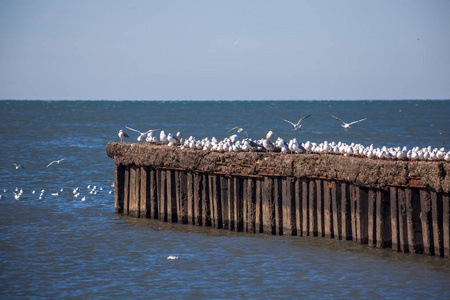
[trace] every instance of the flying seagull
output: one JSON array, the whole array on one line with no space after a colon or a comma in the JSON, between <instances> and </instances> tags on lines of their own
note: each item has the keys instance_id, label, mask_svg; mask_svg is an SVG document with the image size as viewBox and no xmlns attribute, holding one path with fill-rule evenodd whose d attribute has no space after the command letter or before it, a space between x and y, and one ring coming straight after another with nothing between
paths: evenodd
<instances>
[{"instance_id":1,"label":"flying seagull","mask_svg":"<svg viewBox=\"0 0 450 300\"><path fill-rule=\"evenodd\" d=\"M14 165L16 169L20 169L19 168L25 169L21 164L20 164L15 163L11 165Z\"/></svg>"},{"instance_id":2,"label":"flying seagull","mask_svg":"<svg viewBox=\"0 0 450 300\"><path fill-rule=\"evenodd\" d=\"M228 132L232 131L236 129L238 133L239 133L243 132L245 135L247 139L248 137L248 135L246 131L242 128L238 127L233 127L235 128L230 129Z\"/></svg>"},{"instance_id":3,"label":"flying seagull","mask_svg":"<svg viewBox=\"0 0 450 300\"><path fill-rule=\"evenodd\" d=\"M350 123L346 123L340 119L332 115L332 117L339 121L340 121L344 124L340 126L343 127L345 132L347 132L351 125L361 122L367 119L367 118L362 119L357 121L354 121Z\"/></svg>"},{"instance_id":4,"label":"flying seagull","mask_svg":"<svg viewBox=\"0 0 450 300\"><path fill-rule=\"evenodd\" d=\"M160 129L153 130L149 130L146 132L141 132L135 129L131 128L127 126L124 126L128 129L136 132L140 134L140 135L137 139L138 142L140 142L144 140L144 138L148 135L146 134L153 133L155 131L159 130Z\"/></svg>"},{"instance_id":5,"label":"flying seagull","mask_svg":"<svg viewBox=\"0 0 450 300\"><path fill-rule=\"evenodd\" d=\"M60 164L60 161L61 163L64 159L65 161L65 158L62 159L53 161L49 163L46 167L47 168L51 165L55 163Z\"/></svg>"},{"instance_id":6,"label":"flying seagull","mask_svg":"<svg viewBox=\"0 0 450 300\"><path fill-rule=\"evenodd\" d=\"M300 130L302 126L301 123L304 120L310 116L311 115L308 115L300 119L297 123L298 124L294 124L293 122L283 119L284 121L289 123L294 126L295 131Z\"/></svg>"}]
</instances>

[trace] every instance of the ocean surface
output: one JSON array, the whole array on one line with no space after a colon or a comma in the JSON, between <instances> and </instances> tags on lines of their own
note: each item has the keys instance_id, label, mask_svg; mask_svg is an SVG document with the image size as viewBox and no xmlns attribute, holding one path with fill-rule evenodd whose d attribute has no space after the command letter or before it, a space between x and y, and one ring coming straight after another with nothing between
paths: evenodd
<instances>
[{"instance_id":1,"label":"ocean surface","mask_svg":"<svg viewBox=\"0 0 450 300\"><path fill-rule=\"evenodd\" d=\"M128 299L132 298L155 299L268 299L331 298L450 299L450 259L398 253L388 249L376 249L351 242L309 237L281 237L240 233L124 217L114 213L114 195L110 194L113 177L113 160L106 156L106 142L119 140L117 132L127 126L140 130L159 129L174 133L179 131L185 136L224 138L232 133L227 131L236 126L243 127L253 139L260 139L270 130L286 140L296 137L298 141L360 143L366 146L445 147L450 150L450 100L442 101L150 101L0 101L0 158L0 299ZM347 122L368 118L345 133L331 114ZM296 132L283 118L294 122L309 113L301 131ZM138 134L127 130L130 137L126 142L135 142ZM24 191L18 201L13 194L16 188ZM74 197L73 191L77 186L81 191L79 197ZM169 255L179 256L179 260L166 260ZM46 190L43 198L39 200L40 190ZM21 164L24 168L15 169L14 163ZM47 167L51 161L64 159Z\"/></svg>"}]
</instances>

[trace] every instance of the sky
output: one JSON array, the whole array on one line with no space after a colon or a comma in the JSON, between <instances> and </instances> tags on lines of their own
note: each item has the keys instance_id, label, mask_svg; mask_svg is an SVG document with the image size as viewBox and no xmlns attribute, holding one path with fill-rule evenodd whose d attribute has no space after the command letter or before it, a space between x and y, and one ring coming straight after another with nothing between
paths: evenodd
<instances>
[{"instance_id":1,"label":"sky","mask_svg":"<svg viewBox=\"0 0 450 300\"><path fill-rule=\"evenodd\" d=\"M450 0L408 0L348 1L325 0L321 1L207 0L174 1L130 0L123 1L105 0L0 0L0 99L83 100L320 100L450 99Z\"/></svg>"}]
</instances>

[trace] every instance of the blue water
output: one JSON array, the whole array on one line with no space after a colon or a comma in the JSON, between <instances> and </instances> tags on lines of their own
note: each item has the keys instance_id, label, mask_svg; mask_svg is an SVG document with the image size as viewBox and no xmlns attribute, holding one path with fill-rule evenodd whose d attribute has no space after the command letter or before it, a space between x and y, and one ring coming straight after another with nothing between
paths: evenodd
<instances>
[{"instance_id":1,"label":"blue water","mask_svg":"<svg viewBox=\"0 0 450 300\"><path fill-rule=\"evenodd\" d=\"M279 237L238 233L124 217L114 214L114 195L110 194L113 177L113 160L105 156L107 141L118 141L117 132L127 126L143 131L158 128L174 133L181 131L184 136L225 138L233 126L243 127L253 139L262 138L269 129L285 139L296 137L298 141L359 143L369 146L445 147L450 150L450 101L220 101L216 102L72 101L0 101L0 135L2 142L0 149L0 206L0 295L1 299L56 298L156 298L160 299L263 298L429 298L450 299L450 261L442 258L397 253L387 249L376 249L346 241L299 237ZM346 133L330 115L334 115L348 122L368 117L366 121L356 124ZM294 132L293 127L281 119L295 121L310 113L300 132ZM16 201L12 192L16 187L25 191ZM91 194L88 185L102 187L98 194ZM66 160L46 168L49 162L62 158ZM80 196L75 198L71 190L80 187ZM127 142L134 142L138 135L128 131L131 137ZM20 163L26 168L16 170L12 163ZM43 200L38 200L41 189L46 191ZM169 255L179 256L179 260L166 260ZM58 196L50 195L61 190Z\"/></svg>"}]
</instances>

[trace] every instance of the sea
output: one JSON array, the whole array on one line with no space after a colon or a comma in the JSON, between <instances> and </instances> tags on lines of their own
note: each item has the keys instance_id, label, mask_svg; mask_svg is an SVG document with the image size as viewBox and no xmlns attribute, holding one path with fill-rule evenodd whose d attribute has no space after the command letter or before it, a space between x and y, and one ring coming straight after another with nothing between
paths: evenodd
<instances>
[{"instance_id":1,"label":"sea","mask_svg":"<svg viewBox=\"0 0 450 300\"><path fill-rule=\"evenodd\" d=\"M138 133L128 130L125 126L141 131L158 129L188 137L222 139L238 132L229 130L237 126L242 127L252 139L260 139L270 130L287 141L295 137L300 142L345 142L377 147L426 147L450 149L450 100L344 101L36 101L2 100L0 114L0 293L0 299L344 299L450 299L450 259L432 256L399 253L389 249L378 249L348 241L335 240L316 237L278 236L241 233L127 217L114 213L114 197L112 184L114 169L113 160L106 155L106 142L119 141L117 133L122 128L131 136L125 142L137 142ZM333 115L347 122L368 118L345 132ZM298 132L286 120L294 122L310 114ZM14 193L21 190L21 197L16 201ZM168 260L168 256L177 256L177 260ZM78 187L79 196L72 193Z\"/></svg>"}]
</instances>

